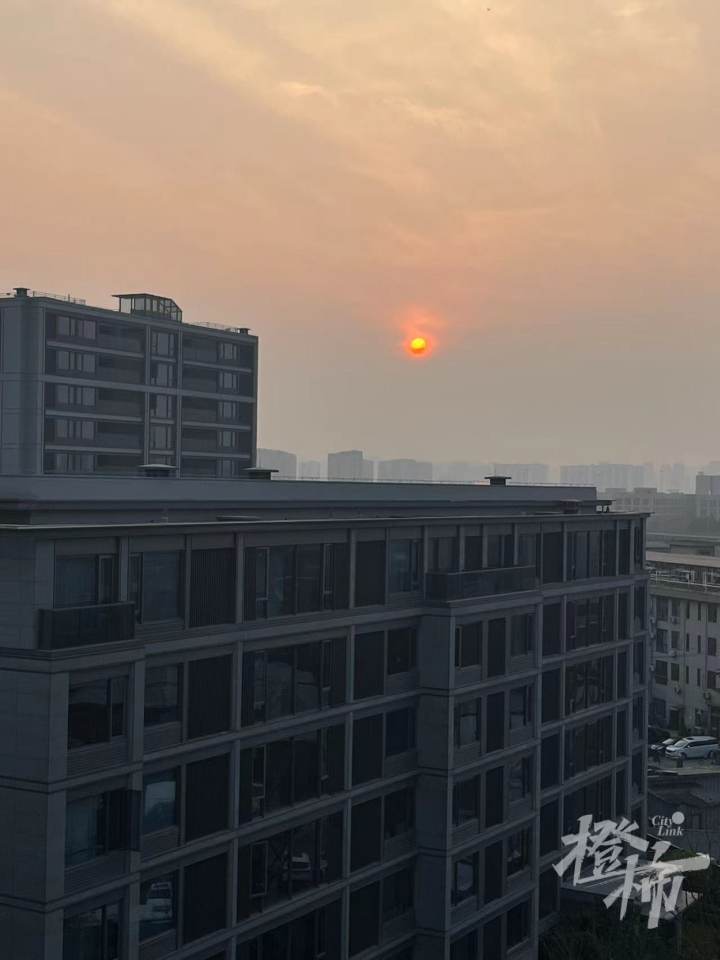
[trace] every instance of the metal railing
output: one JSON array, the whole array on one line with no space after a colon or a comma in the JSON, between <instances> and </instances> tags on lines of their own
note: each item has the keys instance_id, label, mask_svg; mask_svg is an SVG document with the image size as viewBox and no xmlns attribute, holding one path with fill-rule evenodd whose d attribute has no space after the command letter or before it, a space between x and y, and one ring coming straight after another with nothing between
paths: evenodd
<instances>
[{"instance_id":1,"label":"metal railing","mask_svg":"<svg viewBox=\"0 0 720 960\"><path fill-rule=\"evenodd\" d=\"M127 602L72 608L39 610L39 644L42 649L54 650L125 641L134 637L135 627L135 604Z\"/></svg>"},{"instance_id":2,"label":"metal railing","mask_svg":"<svg viewBox=\"0 0 720 960\"><path fill-rule=\"evenodd\" d=\"M469 571L427 573L425 579L425 592L427 599L445 601L480 597L535 590L539 584L536 568L532 565Z\"/></svg>"}]
</instances>

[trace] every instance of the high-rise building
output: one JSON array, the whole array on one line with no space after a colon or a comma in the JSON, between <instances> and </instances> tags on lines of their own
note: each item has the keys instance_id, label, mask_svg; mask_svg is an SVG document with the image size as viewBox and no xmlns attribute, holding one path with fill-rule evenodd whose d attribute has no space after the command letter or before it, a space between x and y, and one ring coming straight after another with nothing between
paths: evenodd
<instances>
[{"instance_id":1,"label":"high-rise building","mask_svg":"<svg viewBox=\"0 0 720 960\"><path fill-rule=\"evenodd\" d=\"M297 458L295 454L285 451L261 448L257 449L257 463L258 467L275 471L279 479L296 479L297 475Z\"/></svg>"},{"instance_id":2,"label":"high-rise building","mask_svg":"<svg viewBox=\"0 0 720 960\"><path fill-rule=\"evenodd\" d=\"M618 489L631 490L636 487L643 487L646 470L643 465L604 463L592 464L566 465L560 466L560 482L565 483L596 486L598 490Z\"/></svg>"},{"instance_id":3,"label":"high-rise building","mask_svg":"<svg viewBox=\"0 0 720 960\"><path fill-rule=\"evenodd\" d=\"M3 524L0 534L0 875L2 955L10 960L269 960L373 958L415 960L536 957L538 935L558 917L560 839L585 812L601 819L626 815L644 825L645 781L647 577L644 568L644 517L605 512L591 488L320 483L271 480L8 476L0 478Z\"/></svg>"},{"instance_id":4,"label":"high-rise building","mask_svg":"<svg viewBox=\"0 0 720 960\"><path fill-rule=\"evenodd\" d=\"M481 483L489 475L495 473L493 463L479 463L460 461L434 464L433 479L442 482L474 482Z\"/></svg>"},{"instance_id":5,"label":"high-rise building","mask_svg":"<svg viewBox=\"0 0 720 960\"><path fill-rule=\"evenodd\" d=\"M424 462L411 459L394 459L377 461L377 480L424 482L432 481L433 464L429 462Z\"/></svg>"},{"instance_id":6,"label":"high-rise building","mask_svg":"<svg viewBox=\"0 0 720 960\"><path fill-rule=\"evenodd\" d=\"M0 299L1 356L0 361L0 475L79 474L137 474L140 467L149 464L179 471L182 476L238 477L256 462L257 339L245 329L183 323L181 311L173 300L145 293L118 295L119 310L113 311L16 287L15 295Z\"/></svg>"},{"instance_id":7,"label":"high-rise building","mask_svg":"<svg viewBox=\"0 0 720 960\"><path fill-rule=\"evenodd\" d=\"M323 474L323 465L320 460L309 459L305 459L300 461L299 474L300 478L307 479L320 479Z\"/></svg>"},{"instance_id":8,"label":"high-rise building","mask_svg":"<svg viewBox=\"0 0 720 960\"><path fill-rule=\"evenodd\" d=\"M366 459L362 451L358 450L349 450L329 453L327 457L327 479L346 480L372 480L374 475L374 465L373 461Z\"/></svg>"},{"instance_id":9,"label":"high-rise building","mask_svg":"<svg viewBox=\"0 0 720 960\"><path fill-rule=\"evenodd\" d=\"M495 463L493 471L495 475L503 475L509 477L514 483L527 484L540 484L549 482L549 468L547 464L537 463L528 464L510 463Z\"/></svg>"}]
</instances>

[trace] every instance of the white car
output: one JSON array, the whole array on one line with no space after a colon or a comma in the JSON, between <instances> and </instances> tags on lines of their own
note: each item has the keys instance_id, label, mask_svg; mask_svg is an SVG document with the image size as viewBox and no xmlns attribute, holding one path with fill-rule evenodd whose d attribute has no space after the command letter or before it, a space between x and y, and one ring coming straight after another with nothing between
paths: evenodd
<instances>
[{"instance_id":1,"label":"white car","mask_svg":"<svg viewBox=\"0 0 720 960\"><path fill-rule=\"evenodd\" d=\"M670 759L706 759L720 754L720 744L717 738L708 736L689 736L678 740L673 744L666 747L665 756Z\"/></svg>"}]
</instances>

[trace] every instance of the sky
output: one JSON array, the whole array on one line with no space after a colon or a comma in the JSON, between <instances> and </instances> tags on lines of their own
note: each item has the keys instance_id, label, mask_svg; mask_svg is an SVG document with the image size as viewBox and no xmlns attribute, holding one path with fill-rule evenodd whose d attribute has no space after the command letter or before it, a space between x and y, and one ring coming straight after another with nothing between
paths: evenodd
<instances>
[{"instance_id":1,"label":"sky","mask_svg":"<svg viewBox=\"0 0 720 960\"><path fill-rule=\"evenodd\" d=\"M354 446L373 456L445 460L579 462L720 459L718 429L720 257L720 4L715 0L66 0L3 0L0 4L0 291L19 285L78 296L105 307L117 291L148 290L177 300L187 320L249 326L260 338L259 444L314 456ZM408 357L402 341L415 333L429 337L434 347L424 358Z\"/></svg>"}]
</instances>

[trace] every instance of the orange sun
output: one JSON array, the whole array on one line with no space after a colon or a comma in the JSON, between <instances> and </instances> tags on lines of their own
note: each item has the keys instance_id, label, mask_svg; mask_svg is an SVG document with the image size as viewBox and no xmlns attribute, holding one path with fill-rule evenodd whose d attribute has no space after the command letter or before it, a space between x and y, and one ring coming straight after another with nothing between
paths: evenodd
<instances>
[{"instance_id":1,"label":"orange sun","mask_svg":"<svg viewBox=\"0 0 720 960\"><path fill-rule=\"evenodd\" d=\"M422 336L414 336L409 343L409 349L412 355L418 356L423 354L427 351L428 345L426 338Z\"/></svg>"}]
</instances>

